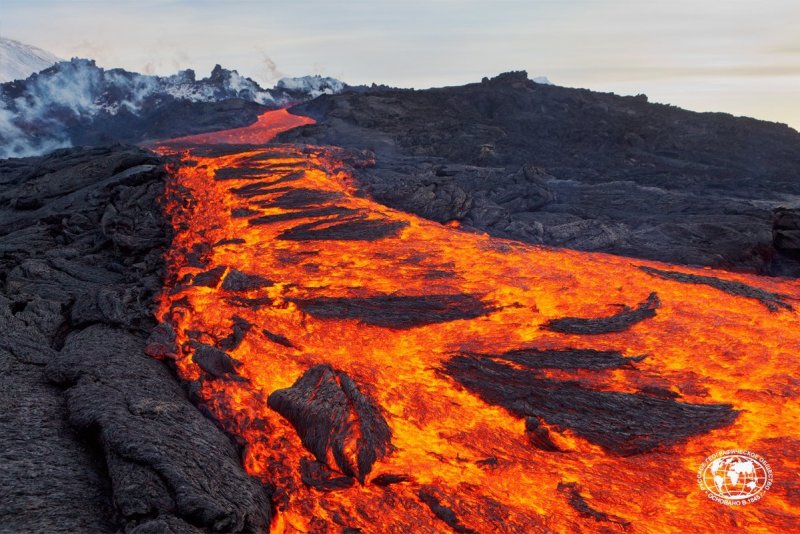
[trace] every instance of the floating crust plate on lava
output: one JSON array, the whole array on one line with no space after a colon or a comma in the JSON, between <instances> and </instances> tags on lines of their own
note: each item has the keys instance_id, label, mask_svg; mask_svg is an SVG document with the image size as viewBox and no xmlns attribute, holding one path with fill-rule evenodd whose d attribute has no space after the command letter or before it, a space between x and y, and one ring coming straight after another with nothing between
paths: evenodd
<instances>
[{"instance_id":1,"label":"floating crust plate on lava","mask_svg":"<svg viewBox=\"0 0 800 534\"><path fill-rule=\"evenodd\" d=\"M360 192L339 152L331 148L265 144L278 132L313 121L281 110L264 114L255 126L163 143L157 151L180 157L171 172L172 203L166 207L176 233L168 257L169 275L158 313L164 324L150 340L154 355L174 359L182 379L194 383L198 401L244 445L244 468L272 488L273 530L291 532L394 532L701 531L709 527L788 529L798 502L800 406L797 401L800 343L797 312L800 284L790 281L529 245L456 229L382 206ZM697 487L696 472L704 458L720 449L755 450L772 464L776 484L757 506L724 507L708 499Z\"/></svg>"}]
</instances>

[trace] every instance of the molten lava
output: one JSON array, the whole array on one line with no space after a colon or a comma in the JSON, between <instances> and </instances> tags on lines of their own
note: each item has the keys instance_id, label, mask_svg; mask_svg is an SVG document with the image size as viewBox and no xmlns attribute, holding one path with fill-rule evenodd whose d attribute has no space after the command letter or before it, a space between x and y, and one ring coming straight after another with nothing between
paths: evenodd
<instances>
[{"instance_id":1,"label":"molten lava","mask_svg":"<svg viewBox=\"0 0 800 534\"><path fill-rule=\"evenodd\" d=\"M170 272L159 315L174 331L176 351L159 353L175 359L182 378L193 383L199 401L243 444L245 469L275 487L273 530L280 532L338 532L350 527L366 532L498 532L588 531L705 532L709 530L787 531L798 525L800 441L798 296L800 285L794 281L667 265L621 257L539 247L477 234L390 209L361 194L338 149L265 144L278 132L313 121L281 111L265 113L254 127L175 140L158 148L182 159L173 169L169 210L176 233L168 259ZM697 488L697 470L705 457L721 449L751 449L771 462L775 483L762 500L749 506L727 507L710 500ZM262 144L226 148L219 143Z\"/></svg>"}]
</instances>

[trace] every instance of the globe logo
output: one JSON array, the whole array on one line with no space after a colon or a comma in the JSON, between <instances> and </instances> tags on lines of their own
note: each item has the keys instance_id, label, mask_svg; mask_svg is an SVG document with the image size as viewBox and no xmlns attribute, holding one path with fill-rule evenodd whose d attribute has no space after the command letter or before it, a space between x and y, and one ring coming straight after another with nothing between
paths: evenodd
<instances>
[{"instance_id":1,"label":"globe logo","mask_svg":"<svg viewBox=\"0 0 800 534\"><path fill-rule=\"evenodd\" d=\"M744 450L725 450L716 453L706 458L698 471L697 478L700 489L705 492L708 498L719 503L733 506L750 504L759 500L772 485L773 477L772 470L764 458L750 451Z\"/></svg>"}]
</instances>

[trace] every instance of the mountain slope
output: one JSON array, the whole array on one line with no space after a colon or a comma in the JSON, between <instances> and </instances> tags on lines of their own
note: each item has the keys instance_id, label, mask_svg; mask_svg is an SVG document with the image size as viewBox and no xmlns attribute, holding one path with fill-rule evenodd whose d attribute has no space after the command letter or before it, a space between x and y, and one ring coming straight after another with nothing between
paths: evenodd
<instances>
[{"instance_id":1,"label":"mountain slope","mask_svg":"<svg viewBox=\"0 0 800 534\"><path fill-rule=\"evenodd\" d=\"M58 57L42 49L19 42L15 40L0 37L0 83L24 79L32 74L47 68L60 61Z\"/></svg>"},{"instance_id":2,"label":"mountain slope","mask_svg":"<svg viewBox=\"0 0 800 534\"><path fill-rule=\"evenodd\" d=\"M200 133L250 124L264 111L307 100L323 94L332 94L342 90L347 86L336 79L312 76L282 80L273 89L265 89L251 79L217 65L207 78L198 78L193 70L188 69L171 76L150 76L119 69L104 69L91 60L75 58L67 62L60 62L26 79L0 85L0 158L32 156L72 145L94 145L117 142L133 142Z\"/></svg>"},{"instance_id":3,"label":"mountain slope","mask_svg":"<svg viewBox=\"0 0 800 534\"><path fill-rule=\"evenodd\" d=\"M282 139L373 150L377 166L359 171L359 177L380 202L442 222L454 220L497 236L582 250L600 251L677 263L751 269L770 274L798 275L800 267L781 252L784 246L773 246L773 209L800 207L800 133L784 125L718 113L697 113L666 105L649 103L644 95L630 97L536 83L519 71L469 85L417 91L390 90L323 96L291 110L315 118L319 123L283 134Z\"/></svg>"}]
</instances>

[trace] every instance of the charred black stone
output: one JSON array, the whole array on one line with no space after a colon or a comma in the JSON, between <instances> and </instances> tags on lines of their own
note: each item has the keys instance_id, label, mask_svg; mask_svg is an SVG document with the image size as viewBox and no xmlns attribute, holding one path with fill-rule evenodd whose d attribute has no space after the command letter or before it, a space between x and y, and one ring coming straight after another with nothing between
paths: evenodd
<instances>
[{"instance_id":1,"label":"charred black stone","mask_svg":"<svg viewBox=\"0 0 800 534\"><path fill-rule=\"evenodd\" d=\"M247 208L234 208L231 212L231 217L236 218L245 218L250 217L254 215L258 215L260 212Z\"/></svg>"},{"instance_id":2,"label":"charred black stone","mask_svg":"<svg viewBox=\"0 0 800 534\"><path fill-rule=\"evenodd\" d=\"M186 258L187 266L201 268L203 268L207 266L212 248L207 243L202 242L193 244L190 250L186 254Z\"/></svg>"},{"instance_id":3,"label":"charred black stone","mask_svg":"<svg viewBox=\"0 0 800 534\"><path fill-rule=\"evenodd\" d=\"M356 480L351 476L343 476L331 470L326 464L305 458L300 458L300 465L301 479L303 483L320 491L327 492L345 489L352 487Z\"/></svg>"},{"instance_id":4,"label":"charred black stone","mask_svg":"<svg viewBox=\"0 0 800 534\"><path fill-rule=\"evenodd\" d=\"M231 334L221 340L217 345L221 349L225 351L235 350L240 345L247 333L253 326L249 321L235 315L233 318L233 325Z\"/></svg>"},{"instance_id":5,"label":"charred black stone","mask_svg":"<svg viewBox=\"0 0 800 534\"><path fill-rule=\"evenodd\" d=\"M226 167L224 168L216 169L214 175L214 180L221 181L235 179L240 179L263 178L267 171L261 168L255 167Z\"/></svg>"},{"instance_id":6,"label":"charred black stone","mask_svg":"<svg viewBox=\"0 0 800 534\"><path fill-rule=\"evenodd\" d=\"M454 278L456 274L453 270L432 269L427 271L422 275L427 279L435 279L450 278Z\"/></svg>"},{"instance_id":7,"label":"charred black stone","mask_svg":"<svg viewBox=\"0 0 800 534\"><path fill-rule=\"evenodd\" d=\"M194 275L192 285L196 286L211 287L217 287L227 268L226 266L220 266Z\"/></svg>"},{"instance_id":8,"label":"charred black stone","mask_svg":"<svg viewBox=\"0 0 800 534\"><path fill-rule=\"evenodd\" d=\"M375 461L389 452L391 448L391 432L379 409L374 402L363 394L349 376L326 365L316 365L307 371L289 388L275 391L268 397L268 405L292 423L306 448L321 462L326 462L328 451L332 452L335 461L342 473L356 478L363 484ZM356 436L356 465L351 464L344 446L352 436ZM356 422L348 422L354 415Z\"/></svg>"},{"instance_id":9,"label":"charred black stone","mask_svg":"<svg viewBox=\"0 0 800 534\"><path fill-rule=\"evenodd\" d=\"M653 386L644 386L641 388L641 392L652 396L665 398L670 399L675 399L679 398L679 394L663 387Z\"/></svg>"},{"instance_id":10,"label":"charred black stone","mask_svg":"<svg viewBox=\"0 0 800 534\"><path fill-rule=\"evenodd\" d=\"M437 517L443 521L456 532L471 534L476 534L478 532L461 524L454 511L449 507L442 504L440 500L432 491L423 488L418 491L418 495L422 502L426 504Z\"/></svg>"},{"instance_id":11,"label":"charred black stone","mask_svg":"<svg viewBox=\"0 0 800 534\"><path fill-rule=\"evenodd\" d=\"M476 295L460 294L432 294L416 296L386 295L358 298L322 297L307 299L292 299L303 311L321 319L355 319L366 324L390 328L401 329L462 319L470 319L490 313L493 309L485 304Z\"/></svg>"},{"instance_id":12,"label":"charred black stone","mask_svg":"<svg viewBox=\"0 0 800 534\"><path fill-rule=\"evenodd\" d=\"M412 481L413 479L410 475L396 474L384 473L371 479L371 483L378 486L384 487L395 484Z\"/></svg>"},{"instance_id":13,"label":"charred black stone","mask_svg":"<svg viewBox=\"0 0 800 534\"><path fill-rule=\"evenodd\" d=\"M235 447L215 426L186 400L179 386L162 363L143 354L143 342L126 332L100 325L94 325L69 337L62 352L47 367L48 378L68 389L68 405L70 422L88 437L96 433L98 442L102 443L115 506L125 520L133 525L142 520L172 521L178 524L193 524L212 531L246 531L265 529L269 523L270 507L261 483L244 474Z\"/></svg>"},{"instance_id":14,"label":"charred black stone","mask_svg":"<svg viewBox=\"0 0 800 534\"><path fill-rule=\"evenodd\" d=\"M235 269L231 269L227 275L221 287L223 290L233 292L257 290L266 287L270 287L274 285L273 281L258 275L247 274Z\"/></svg>"},{"instance_id":15,"label":"charred black stone","mask_svg":"<svg viewBox=\"0 0 800 534\"><path fill-rule=\"evenodd\" d=\"M538 419L533 417L527 417L525 420L525 431L529 441L535 447L548 452L559 452L561 449L553 442L548 429L542 425Z\"/></svg>"},{"instance_id":16,"label":"charred black stone","mask_svg":"<svg viewBox=\"0 0 800 534\"><path fill-rule=\"evenodd\" d=\"M241 366L240 362L225 352L214 347L200 343L194 343L195 351L193 355L193 360L199 367L212 376L216 378L229 378L237 376L237 368Z\"/></svg>"},{"instance_id":17,"label":"charred black stone","mask_svg":"<svg viewBox=\"0 0 800 534\"><path fill-rule=\"evenodd\" d=\"M772 229L773 237L773 246L778 253L786 255L796 260L800 258L800 209L777 208L774 212L773 225Z\"/></svg>"},{"instance_id":18,"label":"charred black stone","mask_svg":"<svg viewBox=\"0 0 800 534\"><path fill-rule=\"evenodd\" d=\"M732 295L755 299L773 312L777 312L779 307L792 311L794 307L785 301L786 296L756 288L740 282L724 280L714 277L662 270L645 266L638 266L643 271L656 277L683 283L700 284L710 286Z\"/></svg>"},{"instance_id":19,"label":"charred black stone","mask_svg":"<svg viewBox=\"0 0 800 534\"><path fill-rule=\"evenodd\" d=\"M542 368L567 369L587 369L596 370L620 368L642 360L645 356L625 357L621 353L613 351L600 351L588 349L541 350L534 348L527 349L517 349L499 354L462 353L469 356L498 359L512 361L531 369Z\"/></svg>"},{"instance_id":20,"label":"charred black stone","mask_svg":"<svg viewBox=\"0 0 800 534\"><path fill-rule=\"evenodd\" d=\"M495 467L500 464L498 458L494 456L475 461L476 465L483 467Z\"/></svg>"},{"instance_id":21,"label":"charred black stone","mask_svg":"<svg viewBox=\"0 0 800 534\"><path fill-rule=\"evenodd\" d=\"M626 529L631 524L620 518L597 510L590 506L585 499L580 493L580 488L576 482L559 482L557 489L558 492L566 495L568 500L568 504L583 517L589 517L599 522L610 522L617 523Z\"/></svg>"},{"instance_id":22,"label":"charred black stone","mask_svg":"<svg viewBox=\"0 0 800 534\"><path fill-rule=\"evenodd\" d=\"M271 332L263 328L261 333L271 341L278 344L282 345L288 348L296 348L294 344L290 340L284 336L277 334Z\"/></svg>"},{"instance_id":23,"label":"charred black stone","mask_svg":"<svg viewBox=\"0 0 800 534\"><path fill-rule=\"evenodd\" d=\"M153 329L151 333L144 351L150 356L161 359L176 359L178 356L179 349L176 343L176 332L170 323L161 323Z\"/></svg>"},{"instance_id":24,"label":"charred black stone","mask_svg":"<svg viewBox=\"0 0 800 534\"><path fill-rule=\"evenodd\" d=\"M241 238L232 238L228 239L223 239L218 241L213 245L214 247L227 245L242 244L246 243L246 240Z\"/></svg>"},{"instance_id":25,"label":"charred black stone","mask_svg":"<svg viewBox=\"0 0 800 534\"><path fill-rule=\"evenodd\" d=\"M732 424L738 413L728 405L720 404L701 405L684 403L637 393L625 393L589 390L575 382L563 382L542 378L534 372L522 370L485 358L456 356L445 363L445 371L468 389L490 404L502 406L520 417L540 418L550 424L570 429L577 434L615 454L630 455L645 452L659 446L677 443L689 437Z\"/></svg>"},{"instance_id":26,"label":"charred black stone","mask_svg":"<svg viewBox=\"0 0 800 534\"><path fill-rule=\"evenodd\" d=\"M337 224L323 225L328 224L325 220L303 224L287 230L279 235L277 239L298 241L311 240L338 240L361 241L372 241L397 235L408 224L403 221L394 221L378 219L355 218Z\"/></svg>"},{"instance_id":27,"label":"charred black stone","mask_svg":"<svg viewBox=\"0 0 800 534\"><path fill-rule=\"evenodd\" d=\"M328 206L326 207L290 212L272 215L267 215L254 218L248 221L250 225L262 225L299 219L333 216L342 216L356 214L359 211L352 209L339 206Z\"/></svg>"},{"instance_id":28,"label":"charred black stone","mask_svg":"<svg viewBox=\"0 0 800 534\"><path fill-rule=\"evenodd\" d=\"M651 293L647 299L635 308L624 306L621 311L609 317L593 318L583 318L569 317L550 320L542 327L552 331L570 334L584 334L589 335L622 332L637 323L655 316L657 310L660 306L660 301L656 293Z\"/></svg>"}]
</instances>

